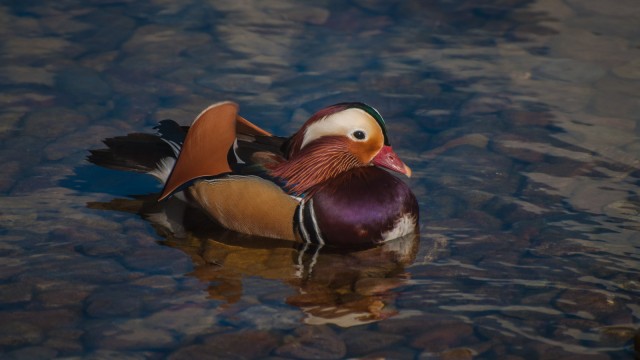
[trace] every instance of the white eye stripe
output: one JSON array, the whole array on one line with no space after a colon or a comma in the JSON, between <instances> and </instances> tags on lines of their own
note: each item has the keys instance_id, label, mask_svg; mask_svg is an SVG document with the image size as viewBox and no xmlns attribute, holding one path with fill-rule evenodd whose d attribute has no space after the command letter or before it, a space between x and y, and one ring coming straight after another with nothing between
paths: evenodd
<instances>
[{"instance_id":1,"label":"white eye stripe","mask_svg":"<svg viewBox=\"0 0 640 360\"><path fill-rule=\"evenodd\" d=\"M328 116L310 125L305 132L301 148L305 146L309 143L321 137L334 135L341 136L346 136L354 140L361 141L352 134L359 130L365 132L365 140L368 138L369 134L373 134L376 128L380 126L363 110L355 108L351 108Z\"/></svg>"}]
</instances>

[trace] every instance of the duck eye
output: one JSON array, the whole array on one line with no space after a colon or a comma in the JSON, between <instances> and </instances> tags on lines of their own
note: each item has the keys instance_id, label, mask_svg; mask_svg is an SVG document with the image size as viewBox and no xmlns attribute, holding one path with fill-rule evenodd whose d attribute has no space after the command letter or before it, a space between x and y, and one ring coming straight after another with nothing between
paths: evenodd
<instances>
[{"instance_id":1,"label":"duck eye","mask_svg":"<svg viewBox=\"0 0 640 360\"><path fill-rule=\"evenodd\" d=\"M364 131L360 130L357 130L352 133L353 137L359 140L361 140L365 139L366 135Z\"/></svg>"}]
</instances>

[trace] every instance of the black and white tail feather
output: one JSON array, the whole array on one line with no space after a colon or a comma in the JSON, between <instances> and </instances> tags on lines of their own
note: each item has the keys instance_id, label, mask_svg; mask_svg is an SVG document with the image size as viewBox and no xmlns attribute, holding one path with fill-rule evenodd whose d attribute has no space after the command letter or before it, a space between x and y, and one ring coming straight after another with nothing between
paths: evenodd
<instances>
[{"instance_id":1,"label":"black and white tail feather","mask_svg":"<svg viewBox=\"0 0 640 360\"><path fill-rule=\"evenodd\" d=\"M99 166L117 170L130 171L151 175L157 179L164 185L168 179L178 158L184 141L189 130L189 126L182 126L172 120L163 120L155 127L157 134L133 133L123 136L108 138L103 141L107 148L105 149L91 150L87 160ZM228 160L235 174L242 175L256 175L261 177L270 178L263 167L255 165L252 160L255 153L260 152L269 153L279 156L283 156L281 150L286 139L278 136L259 136L243 134L239 134L233 146L229 151Z\"/></svg>"},{"instance_id":2,"label":"black and white tail feather","mask_svg":"<svg viewBox=\"0 0 640 360\"><path fill-rule=\"evenodd\" d=\"M91 150L87 160L99 166L116 170L129 171L147 174L153 176L163 184L167 181L180 152L188 127L183 127L171 120L163 120L155 127L157 134L134 133L123 136L108 138L103 141L107 148L95 150ZM174 201L167 204L158 211L150 212L144 215L150 222L160 225L171 232L176 236L184 236L185 231L183 225L175 219L182 219L188 206L185 198L181 194L176 197L181 201Z\"/></svg>"},{"instance_id":3,"label":"black and white tail feather","mask_svg":"<svg viewBox=\"0 0 640 360\"><path fill-rule=\"evenodd\" d=\"M189 127L183 127L171 120L163 120L154 128L159 132L155 134L134 133L123 136L108 138L103 141L107 149L90 150L88 161L100 166L111 169L149 174L159 180L162 184L166 182L177 159Z\"/></svg>"}]
</instances>

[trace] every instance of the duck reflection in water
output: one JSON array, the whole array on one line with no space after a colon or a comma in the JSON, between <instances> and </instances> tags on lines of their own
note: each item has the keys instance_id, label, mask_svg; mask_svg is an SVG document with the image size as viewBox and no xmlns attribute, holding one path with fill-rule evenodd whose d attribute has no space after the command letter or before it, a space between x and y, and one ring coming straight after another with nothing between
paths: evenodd
<instances>
[{"instance_id":1,"label":"duck reflection in water","mask_svg":"<svg viewBox=\"0 0 640 360\"><path fill-rule=\"evenodd\" d=\"M406 285L408 278L405 267L413 263L419 248L419 233L416 232L374 247L346 249L326 247L247 235L227 230L216 224L203 212L177 199L158 202L156 195L136 196L132 199L115 199L106 203L88 203L89 208L136 213L151 223L155 230L165 239L164 244L181 250L190 256L196 268L189 274L208 284L208 293L210 297L229 304L239 301L242 295L242 281L244 277L253 276L281 281L293 287L298 293L287 297L286 302L301 309L306 315L305 323L314 324L332 323L345 327L381 320L397 314L393 305L396 294L395 289Z\"/></svg>"}]
</instances>

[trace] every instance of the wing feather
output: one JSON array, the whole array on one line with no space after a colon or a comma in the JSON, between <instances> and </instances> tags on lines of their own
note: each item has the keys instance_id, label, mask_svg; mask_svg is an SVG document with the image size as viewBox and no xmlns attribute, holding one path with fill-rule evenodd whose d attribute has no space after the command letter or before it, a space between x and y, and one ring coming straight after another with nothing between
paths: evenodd
<instances>
[{"instance_id":1,"label":"wing feather","mask_svg":"<svg viewBox=\"0 0 640 360\"><path fill-rule=\"evenodd\" d=\"M236 138L236 121L238 109L238 105L231 102L220 102L212 105L199 114L188 131L176 163L166 183L159 200L166 198L184 185L198 178L218 175L232 171L226 157Z\"/></svg>"}]
</instances>

